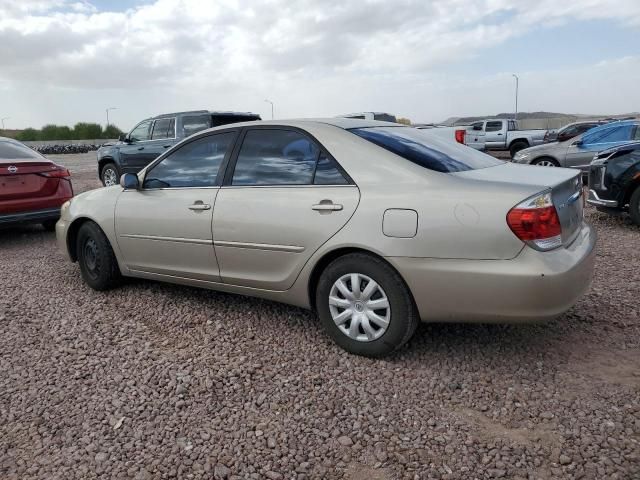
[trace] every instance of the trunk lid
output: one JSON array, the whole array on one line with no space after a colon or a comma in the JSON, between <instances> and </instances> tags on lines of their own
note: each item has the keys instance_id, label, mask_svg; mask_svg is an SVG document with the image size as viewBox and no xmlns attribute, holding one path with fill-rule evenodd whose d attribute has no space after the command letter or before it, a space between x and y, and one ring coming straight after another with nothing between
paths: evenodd
<instances>
[{"instance_id":1,"label":"trunk lid","mask_svg":"<svg viewBox=\"0 0 640 480\"><path fill-rule=\"evenodd\" d=\"M572 169L532 166L507 163L498 166L481 169L452 173L451 175L472 179L490 182L505 183L516 186L520 184L525 192L522 200L530 197L531 187L538 187L540 192L551 189L551 197L561 223L563 245L567 246L575 239L579 232L583 221L583 190L581 176L581 172Z\"/></svg>"},{"instance_id":2,"label":"trunk lid","mask_svg":"<svg viewBox=\"0 0 640 480\"><path fill-rule=\"evenodd\" d=\"M59 178L52 178L42 175L60 169L57 165L50 161L43 158L44 159L0 159L0 201L37 197L42 197L52 195L57 190Z\"/></svg>"}]
</instances>

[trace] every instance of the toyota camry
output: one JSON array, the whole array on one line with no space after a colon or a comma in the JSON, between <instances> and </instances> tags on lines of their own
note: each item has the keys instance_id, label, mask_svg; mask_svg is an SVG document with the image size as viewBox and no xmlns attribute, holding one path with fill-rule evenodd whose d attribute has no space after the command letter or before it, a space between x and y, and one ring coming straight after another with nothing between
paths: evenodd
<instances>
[{"instance_id":1,"label":"toyota camry","mask_svg":"<svg viewBox=\"0 0 640 480\"><path fill-rule=\"evenodd\" d=\"M270 299L315 310L329 337L351 353L378 357L396 350L410 339L420 321L517 323L550 319L563 313L575 303L589 286L594 262L595 233L583 220L582 186L578 171L560 168L544 169L503 162L470 148L430 136L427 131L385 122L337 118L331 119L252 122L214 128L195 134L170 149L139 173L122 175L119 185L86 192L65 203L56 229L59 247L71 261L78 261L82 277L91 288L103 290L117 286L124 276L164 281Z\"/></svg>"}]
</instances>

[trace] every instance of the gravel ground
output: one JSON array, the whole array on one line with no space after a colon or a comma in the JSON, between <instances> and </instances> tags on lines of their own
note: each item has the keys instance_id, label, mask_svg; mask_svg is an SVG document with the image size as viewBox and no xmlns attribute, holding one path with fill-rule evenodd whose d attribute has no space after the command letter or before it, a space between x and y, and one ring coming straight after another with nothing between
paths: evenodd
<instances>
[{"instance_id":1,"label":"gravel ground","mask_svg":"<svg viewBox=\"0 0 640 480\"><path fill-rule=\"evenodd\" d=\"M381 361L347 355L325 337L312 313L271 302L196 289L136 280L106 294L92 291L81 282L77 264L65 263L56 249L53 235L34 226L0 232L2 267L0 287L0 479L168 478L267 479L423 479L547 478L640 479L640 248L640 230L623 217L608 217L588 208L586 215L600 235L594 287L571 311L552 323L531 326L421 325L412 341L399 354ZM76 192L98 187L94 154L56 157L73 171Z\"/></svg>"}]
</instances>

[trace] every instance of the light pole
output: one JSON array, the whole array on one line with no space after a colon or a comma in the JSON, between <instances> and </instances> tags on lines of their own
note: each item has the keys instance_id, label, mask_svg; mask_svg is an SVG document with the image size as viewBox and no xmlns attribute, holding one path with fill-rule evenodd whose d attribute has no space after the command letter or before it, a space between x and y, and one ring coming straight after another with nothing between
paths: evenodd
<instances>
[{"instance_id":1,"label":"light pole","mask_svg":"<svg viewBox=\"0 0 640 480\"><path fill-rule=\"evenodd\" d=\"M5 128L5 122L4 124L5 120L11 119L10 118L12 117L5 117L1 119L2 127L3 131Z\"/></svg>"},{"instance_id":2,"label":"light pole","mask_svg":"<svg viewBox=\"0 0 640 480\"><path fill-rule=\"evenodd\" d=\"M518 108L518 94L519 78L516 74L512 74L516 81L515 96L515 109L514 120L517 120Z\"/></svg>"},{"instance_id":3,"label":"light pole","mask_svg":"<svg viewBox=\"0 0 640 480\"><path fill-rule=\"evenodd\" d=\"M109 111L117 109L117 107L110 107L105 109L106 113L106 126L108 129L109 125Z\"/></svg>"},{"instance_id":4,"label":"light pole","mask_svg":"<svg viewBox=\"0 0 640 480\"><path fill-rule=\"evenodd\" d=\"M271 101L267 99L265 99L265 103L266 102L270 104L271 104L271 113L272 121L274 118L274 103Z\"/></svg>"}]
</instances>

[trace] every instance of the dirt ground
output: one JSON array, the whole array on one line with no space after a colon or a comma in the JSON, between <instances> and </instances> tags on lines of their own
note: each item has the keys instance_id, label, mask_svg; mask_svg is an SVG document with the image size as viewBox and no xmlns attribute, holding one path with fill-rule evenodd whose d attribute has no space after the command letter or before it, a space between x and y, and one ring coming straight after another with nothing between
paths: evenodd
<instances>
[{"instance_id":1,"label":"dirt ground","mask_svg":"<svg viewBox=\"0 0 640 480\"><path fill-rule=\"evenodd\" d=\"M344 353L325 336L312 312L257 299L144 281L131 281L117 290L96 293L82 283L77 265L65 262L56 248L54 235L37 226L0 230L0 479L136 478L297 479L451 479L520 478L640 479L640 230L625 217L610 217L587 207L586 217L599 234L596 273L591 290L564 316L544 325L421 325L412 341L395 356L382 360L369 360ZM76 193L99 186L94 153L51 157L71 168Z\"/></svg>"}]
</instances>

